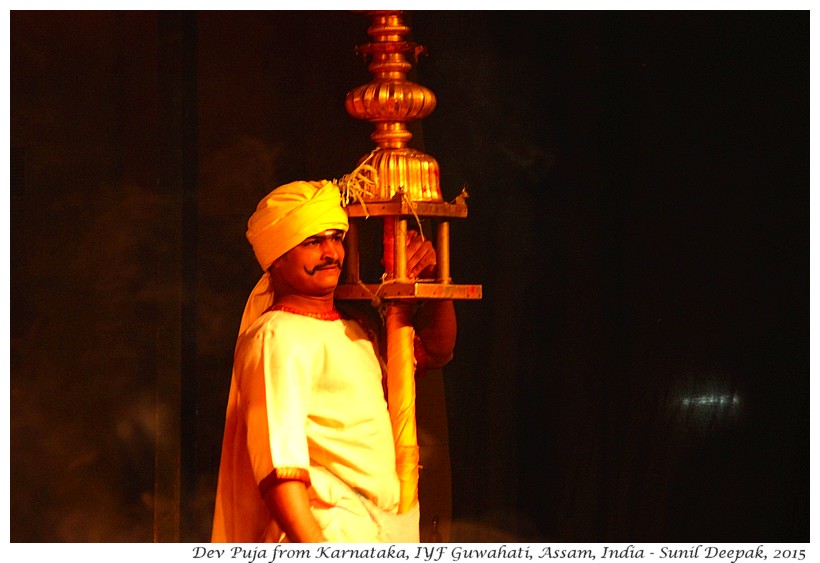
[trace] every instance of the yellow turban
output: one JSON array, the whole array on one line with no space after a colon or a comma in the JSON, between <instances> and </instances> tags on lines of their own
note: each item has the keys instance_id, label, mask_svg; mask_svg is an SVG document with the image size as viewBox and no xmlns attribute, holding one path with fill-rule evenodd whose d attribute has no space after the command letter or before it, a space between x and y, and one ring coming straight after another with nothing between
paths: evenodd
<instances>
[{"instance_id":1,"label":"yellow turban","mask_svg":"<svg viewBox=\"0 0 820 563\"><path fill-rule=\"evenodd\" d=\"M338 187L332 183L324 180L310 182L300 181L289 183L275 189L260 202L255 212L249 219L247 237L253 248L256 258L263 270L267 270L275 260L310 236L332 229L348 231L348 216L341 206L341 196Z\"/></svg>"},{"instance_id":2,"label":"yellow turban","mask_svg":"<svg viewBox=\"0 0 820 563\"><path fill-rule=\"evenodd\" d=\"M273 304L273 295L268 270L274 261L307 238L330 229L348 231L348 217L341 205L341 196L338 186L326 180L318 181L296 181L276 188L262 200L248 222L247 236L258 262L265 272L249 296L240 326L240 334L269 307Z\"/></svg>"}]
</instances>

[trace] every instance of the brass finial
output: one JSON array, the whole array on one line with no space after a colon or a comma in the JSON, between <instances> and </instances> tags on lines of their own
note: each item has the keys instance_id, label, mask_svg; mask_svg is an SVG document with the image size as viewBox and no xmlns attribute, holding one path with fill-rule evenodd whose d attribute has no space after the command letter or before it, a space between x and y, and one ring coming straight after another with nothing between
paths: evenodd
<instances>
[{"instance_id":1,"label":"brass finial","mask_svg":"<svg viewBox=\"0 0 820 563\"><path fill-rule=\"evenodd\" d=\"M433 157L406 146L413 136L405 124L426 117L435 109L436 99L432 91L423 86L407 80L406 75L412 67L405 55L412 54L415 59L425 48L405 40L411 29L404 22L401 11L374 11L366 13L371 17L371 25L367 30L372 42L357 47L357 52L372 58L368 68L373 75L373 80L350 91L346 96L345 107L351 116L374 123L375 129L370 138L378 145L373 152L365 156L360 162L366 161L378 172L377 191L369 197L374 201L386 201L403 192L411 201L442 201L439 165Z\"/></svg>"}]
</instances>

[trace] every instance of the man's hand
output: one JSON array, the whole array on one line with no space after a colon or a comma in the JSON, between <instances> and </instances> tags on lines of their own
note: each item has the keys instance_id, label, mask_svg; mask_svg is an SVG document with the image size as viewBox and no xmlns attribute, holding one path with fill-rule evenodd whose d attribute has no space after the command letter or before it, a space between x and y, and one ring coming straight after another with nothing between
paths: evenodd
<instances>
[{"instance_id":1,"label":"man's hand","mask_svg":"<svg viewBox=\"0 0 820 563\"><path fill-rule=\"evenodd\" d=\"M265 496L266 504L287 536L289 542L326 542L320 527L310 511L310 504L305 483L295 480L293 481L282 481L272 486Z\"/></svg>"},{"instance_id":2,"label":"man's hand","mask_svg":"<svg viewBox=\"0 0 820 563\"><path fill-rule=\"evenodd\" d=\"M435 248L429 240L423 240L417 230L407 230L407 274L409 278L434 278L436 274L437 257Z\"/></svg>"},{"instance_id":3,"label":"man's hand","mask_svg":"<svg viewBox=\"0 0 820 563\"><path fill-rule=\"evenodd\" d=\"M414 321L416 332L420 338L427 360L427 367L432 368L442 367L452 359L456 336L456 318L452 300L446 299L425 300L417 312ZM414 230L407 230L407 274L409 278L414 279L422 278L427 279L436 277L437 254L435 248L429 240L423 240L420 234Z\"/></svg>"},{"instance_id":4,"label":"man's hand","mask_svg":"<svg viewBox=\"0 0 820 563\"><path fill-rule=\"evenodd\" d=\"M414 327L424 349L428 369L442 367L452 359L457 329L455 312L452 299L434 299L425 301L417 310L414 320ZM407 275L409 279L432 279L436 278L437 254L432 242L423 239L418 231L408 228L406 241ZM393 271L393 255L391 246L386 245L382 262L388 272Z\"/></svg>"}]
</instances>

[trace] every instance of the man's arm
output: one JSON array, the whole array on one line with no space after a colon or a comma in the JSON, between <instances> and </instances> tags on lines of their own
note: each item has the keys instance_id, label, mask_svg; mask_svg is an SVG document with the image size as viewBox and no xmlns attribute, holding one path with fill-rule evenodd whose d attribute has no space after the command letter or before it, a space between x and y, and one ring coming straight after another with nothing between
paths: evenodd
<instances>
[{"instance_id":1,"label":"man's arm","mask_svg":"<svg viewBox=\"0 0 820 563\"><path fill-rule=\"evenodd\" d=\"M278 523L286 534L290 542L326 542L323 533L311 511L305 483L297 480L284 480L276 483L268 491L265 496L266 503Z\"/></svg>"},{"instance_id":2,"label":"man's arm","mask_svg":"<svg viewBox=\"0 0 820 563\"><path fill-rule=\"evenodd\" d=\"M293 338L285 337L285 331L276 331L273 324L267 323L255 331L246 332L238 339L233 372L237 378L239 395L243 403L241 410L247 429L246 442L255 477L259 479L259 490L271 514L291 541L324 541L322 533L311 512L307 489L309 482L309 456L304 425L297 422L307 420L306 402L304 398L309 392L308 360L294 353ZM273 451L280 452L275 461Z\"/></svg>"},{"instance_id":3,"label":"man's arm","mask_svg":"<svg viewBox=\"0 0 820 563\"><path fill-rule=\"evenodd\" d=\"M427 360L427 368L432 369L443 367L453 358L457 331L456 317L452 300L429 300L422 304L416 314L414 320L415 330L421 341Z\"/></svg>"},{"instance_id":4,"label":"man's arm","mask_svg":"<svg viewBox=\"0 0 820 563\"><path fill-rule=\"evenodd\" d=\"M414 324L416 332L420 339L427 358L427 367L433 369L443 367L452 359L455 345L457 330L457 324L453 300L427 300L422 303L414 318ZM408 264L407 271L410 278L421 278L434 277L437 261L437 257L435 249L430 241L423 241L416 230L409 230L407 249Z\"/></svg>"}]
</instances>

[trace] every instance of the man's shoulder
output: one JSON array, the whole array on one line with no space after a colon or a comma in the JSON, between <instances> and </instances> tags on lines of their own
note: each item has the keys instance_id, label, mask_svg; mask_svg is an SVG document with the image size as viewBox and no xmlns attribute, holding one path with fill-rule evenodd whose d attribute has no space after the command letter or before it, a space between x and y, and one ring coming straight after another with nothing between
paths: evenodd
<instances>
[{"instance_id":1,"label":"man's shoulder","mask_svg":"<svg viewBox=\"0 0 820 563\"><path fill-rule=\"evenodd\" d=\"M268 310L260 315L239 337L239 342L274 339L299 339L298 326L294 326L294 319L292 315L282 315L276 311Z\"/></svg>"}]
</instances>

